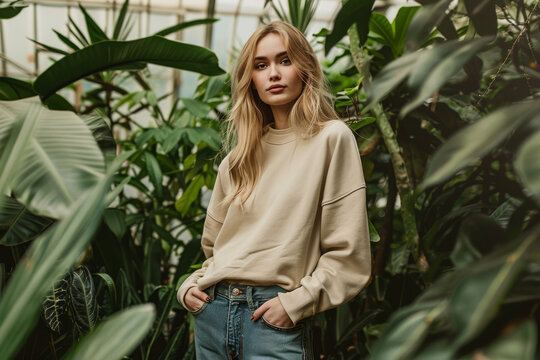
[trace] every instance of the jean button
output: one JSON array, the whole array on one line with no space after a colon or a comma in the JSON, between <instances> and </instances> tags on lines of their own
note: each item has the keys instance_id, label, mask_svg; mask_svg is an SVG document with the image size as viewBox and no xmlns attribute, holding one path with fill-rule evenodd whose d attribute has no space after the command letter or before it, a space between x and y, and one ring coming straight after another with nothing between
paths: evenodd
<instances>
[{"instance_id":1,"label":"jean button","mask_svg":"<svg viewBox=\"0 0 540 360\"><path fill-rule=\"evenodd\" d=\"M233 295L235 296L239 294L240 292L238 288L234 288L232 291L232 295Z\"/></svg>"}]
</instances>

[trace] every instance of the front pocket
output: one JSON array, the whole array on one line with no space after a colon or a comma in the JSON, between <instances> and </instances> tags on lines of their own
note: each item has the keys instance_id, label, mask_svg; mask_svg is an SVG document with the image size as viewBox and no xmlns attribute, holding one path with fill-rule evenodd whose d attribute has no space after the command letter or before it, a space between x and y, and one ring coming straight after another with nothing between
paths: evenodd
<instances>
[{"instance_id":1,"label":"front pocket","mask_svg":"<svg viewBox=\"0 0 540 360\"><path fill-rule=\"evenodd\" d=\"M201 313L208 305L210 303L204 302L203 303L201 306L201 307L196 310L191 312L192 315L197 315Z\"/></svg>"},{"instance_id":2,"label":"front pocket","mask_svg":"<svg viewBox=\"0 0 540 360\"><path fill-rule=\"evenodd\" d=\"M283 327L276 325L273 324L267 321L264 317L264 315L262 315L261 318L262 323L268 327L274 330L284 332L288 332L295 331L302 328L302 323L298 323L292 327Z\"/></svg>"}]
</instances>

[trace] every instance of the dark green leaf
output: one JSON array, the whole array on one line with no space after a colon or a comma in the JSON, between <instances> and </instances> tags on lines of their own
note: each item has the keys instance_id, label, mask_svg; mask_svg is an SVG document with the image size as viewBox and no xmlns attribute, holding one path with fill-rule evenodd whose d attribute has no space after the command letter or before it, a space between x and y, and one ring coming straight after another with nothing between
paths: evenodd
<instances>
[{"instance_id":1,"label":"dark green leaf","mask_svg":"<svg viewBox=\"0 0 540 360\"><path fill-rule=\"evenodd\" d=\"M456 267L463 267L474 261L478 260L484 255L490 252L495 247L505 241L505 235L504 231L496 222L488 216L483 214L474 214L467 217L462 223L457 238L455 246L450 256L452 261Z\"/></svg>"},{"instance_id":2,"label":"dark green leaf","mask_svg":"<svg viewBox=\"0 0 540 360\"><path fill-rule=\"evenodd\" d=\"M80 9L83 13L84 15L88 33L90 37L92 43L96 43L100 41L107 40L108 40L108 38L104 31L100 28L90 15L89 15L84 7L83 7L80 2L78 5Z\"/></svg>"},{"instance_id":3,"label":"dark green leaf","mask_svg":"<svg viewBox=\"0 0 540 360\"><path fill-rule=\"evenodd\" d=\"M83 334L91 330L96 326L98 319L98 308L96 298L95 286L90 272L87 267L83 266L71 272L68 289L69 297L69 304L75 324L80 334Z\"/></svg>"},{"instance_id":4,"label":"dark green leaf","mask_svg":"<svg viewBox=\"0 0 540 360\"><path fill-rule=\"evenodd\" d=\"M162 191L163 187L162 186L163 178L161 169L158 162L154 156L150 152L145 152L145 161L147 170L151 181L159 197L162 197Z\"/></svg>"},{"instance_id":5,"label":"dark green leaf","mask_svg":"<svg viewBox=\"0 0 540 360\"><path fill-rule=\"evenodd\" d=\"M481 1L473 0L464 0L465 7L477 33L482 36L494 35L497 34L497 17L495 5L496 5L495 0L485 0Z\"/></svg>"},{"instance_id":6,"label":"dark green leaf","mask_svg":"<svg viewBox=\"0 0 540 360\"><path fill-rule=\"evenodd\" d=\"M15 0L17 1L13 1L7 6L0 7L0 19L9 19L14 17L19 14L21 10L29 6L25 4L14 4L19 1L21 0Z\"/></svg>"},{"instance_id":7,"label":"dark green leaf","mask_svg":"<svg viewBox=\"0 0 540 360\"><path fill-rule=\"evenodd\" d=\"M540 110L540 101L530 101L521 103L514 104L495 111L471 125L460 130L452 137L436 152L428 166L425 177L420 187L424 188L444 181L457 172L482 157L494 148L516 128L536 115Z\"/></svg>"},{"instance_id":8,"label":"dark green leaf","mask_svg":"<svg viewBox=\"0 0 540 360\"><path fill-rule=\"evenodd\" d=\"M129 4L129 0L125 0L119 13L115 23L115 26L112 39L119 40L119 37L124 24L125 16L127 12Z\"/></svg>"},{"instance_id":9,"label":"dark green leaf","mask_svg":"<svg viewBox=\"0 0 540 360\"><path fill-rule=\"evenodd\" d=\"M208 104L195 99L187 98L181 98L181 99L183 103L186 107L188 111L194 115L194 116L202 118L206 117L211 110L211 108Z\"/></svg>"},{"instance_id":10,"label":"dark green leaf","mask_svg":"<svg viewBox=\"0 0 540 360\"><path fill-rule=\"evenodd\" d=\"M416 13L420 8L420 6L401 6L393 22L394 37L394 41L397 48L396 53L400 55L402 54L405 43L405 39L407 35L410 24L413 18Z\"/></svg>"},{"instance_id":11,"label":"dark green leaf","mask_svg":"<svg viewBox=\"0 0 540 360\"><path fill-rule=\"evenodd\" d=\"M356 24L361 45L363 45L367 38L374 0L348 0L342 7L336 16L334 22L332 32L326 35L325 48L325 54L327 55L331 48L335 46L347 33L348 29L354 24Z\"/></svg>"},{"instance_id":12,"label":"dark green leaf","mask_svg":"<svg viewBox=\"0 0 540 360\"><path fill-rule=\"evenodd\" d=\"M540 254L540 227L536 227L523 237L517 248L510 253L502 264L495 262L487 262L485 270L470 274L462 281L457 286L451 298L449 307L450 315L455 327L455 331L459 334L455 344L459 346L469 342L482 332L495 315L506 294L516 281L518 274L524 269L527 254Z\"/></svg>"},{"instance_id":13,"label":"dark green leaf","mask_svg":"<svg viewBox=\"0 0 540 360\"><path fill-rule=\"evenodd\" d=\"M68 85L97 72L104 71L116 66L128 65L140 62L146 62L169 67L197 72L207 75L219 75L226 72L218 66L218 60L215 54L209 50L198 46L174 41L158 36L152 36L145 38L128 41L117 41L111 40L101 41L65 56L47 69L37 78L34 84L35 91L45 98Z\"/></svg>"},{"instance_id":14,"label":"dark green leaf","mask_svg":"<svg viewBox=\"0 0 540 360\"><path fill-rule=\"evenodd\" d=\"M529 137L521 146L517 154L514 164L515 169L528 191L534 196L538 203L540 203L540 132L537 132Z\"/></svg>"},{"instance_id":15,"label":"dark green leaf","mask_svg":"<svg viewBox=\"0 0 540 360\"><path fill-rule=\"evenodd\" d=\"M445 10L447 9L451 1L452 0L440 0L436 2L422 6L420 10L415 15L409 27L406 37L404 50L407 52L416 51L432 31L446 16Z\"/></svg>"},{"instance_id":16,"label":"dark green leaf","mask_svg":"<svg viewBox=\"0 0 540 360\"><path fill-rule=\"evenodd\" d=\"M175 209L179 212L184 216L190 208L192 203L198 198L201 189L204 184L204 176L200 174L197 174L185 190L182 195L175 203Z\"/></svg>"},{"instance_id":17,"label":"dark green leaf","mask_svg":"<svg viewBox=\"0 0 540 360\"><path fill-rule=\"evenodd\" d=\"M53 287L50 293L43 302L43 315L46 323L50 329L60 334L62 333L63 325L62 325L64 316L67 310L67 304L68 296L67 289L69 285L67 279L60 279Z\"/></svg>"},{"instance_id":18,"label":"dark green leaf","mask_svg":"<svg viewBox=\"0 0 540 360\"><path fill-rule=\"evenodd\" d=\"M120 359L130 354L149 331L155 317L155 309L153 304L144 304L135 306L120 312L116 313L100 324L95 330L84 337L66 356L63 360L83 360L106 359Z\"/></svg>"},{"instance_id":19,"label":"dark green leaf","mask_svg":"<svg viewBox=\"0 0 540 360\"><path fill-rule=\"evenodd\" d=\"M444 44L423 52L409 78L408 82L409 88L413 88L419 87L415 98L403 107L400 112L400 117L404 117L409 112L424 102L427 97L431 96L445 84L449 78L459 71L467 62L471 57L484 48L487 43L493 40L492 36L483 38L476 38L471 40L455 41L450 41Z\"/></svg>"},{"instance_id":20,"label":"dark green leaf","mask_svg":"<svg viewBox=\"0 0 540 360\"><path fill-rule=\"evenodd\" d=\"M109 208L104 211L104 215L103 217L105 222L113 234L119 239L121 239L125 233L126 229L125 218L125 214L123 210L113 208Z\"/></svg>"},{"instance_id":21,"label":"dark green leaf","mask_svg":"<svg viewBox=\"0 0 540 360\"><path fill-rule=\"evenodd\" d=\"M5 196L0 196L0 233L2 236L0 239L0 245L17 245L34 239L42 234L54 221L49 218L35 215L27 210L23 205L13 198Z\"/></svg>"}]
</instances>

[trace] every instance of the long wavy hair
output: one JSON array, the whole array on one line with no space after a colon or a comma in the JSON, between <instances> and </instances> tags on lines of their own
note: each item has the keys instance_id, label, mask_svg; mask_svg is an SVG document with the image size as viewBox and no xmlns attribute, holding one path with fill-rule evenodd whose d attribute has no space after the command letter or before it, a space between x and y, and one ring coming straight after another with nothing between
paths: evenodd
<instances>
[{"instance_id":1,"label":"long wavy hair","mask_svg":"<svg viewBox=\"0 0 540 360\"><path fill-rule=\"evenodd\" d=\"M317 134L324 126L327 121L339 118L333 106L333 97L316 55L303 33L290 24L280 21L274 21L257 29L250 37L242 48L231 76L232 100L232 107L226 120L227 126L224 142L224 151L229 154L229 170L232 183L232 190L223 201L228 203L235 201L243 208L244 203L253 191L262 171L260 158L261 154L261 139L274 119L270 106L262 102L252 82L252 75L258 42L268 34L273 33L280 36L286 48L289 59L296 69L303 84L302 92L293 105L288 115L289 125L299 138L305 140Z\"/></svg>"}]
</instances>

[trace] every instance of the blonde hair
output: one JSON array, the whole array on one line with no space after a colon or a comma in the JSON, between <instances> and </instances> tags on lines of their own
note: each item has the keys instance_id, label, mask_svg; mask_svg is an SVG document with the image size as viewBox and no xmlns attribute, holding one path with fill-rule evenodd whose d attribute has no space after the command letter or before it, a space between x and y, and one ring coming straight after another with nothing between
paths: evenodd
<instances>
[{"instance_id":1,"label":"blonde hair","mask_svg":"<svg viewBox=\"0 0 540 360\"><path fill-rule=\"evenodd\" d=\"M262 38L271 33L279 35L284 43L287 51L288 57L297 70L303 83L303 88L301 93L290 110L288 117L290 126L300 139L306 139L318 133L327 121L339 118L334 108L332 95L317 58L311 46L302 32L290 24L280 21L274 21L257 29L250 37L242 48L231 76L232 98L232 108L226 120L228 124L224 142L224 152L229 153L229 168L232 190L222 201L227 203L237 200L242 208L244 203L253 191L262 171L260 159L261 153L261 139L273 121L273 116L270 106L262 102L252 84L252 75L257 44ZM236 145L231 149L235 138Z\"/></svg>"}]
</instances>

